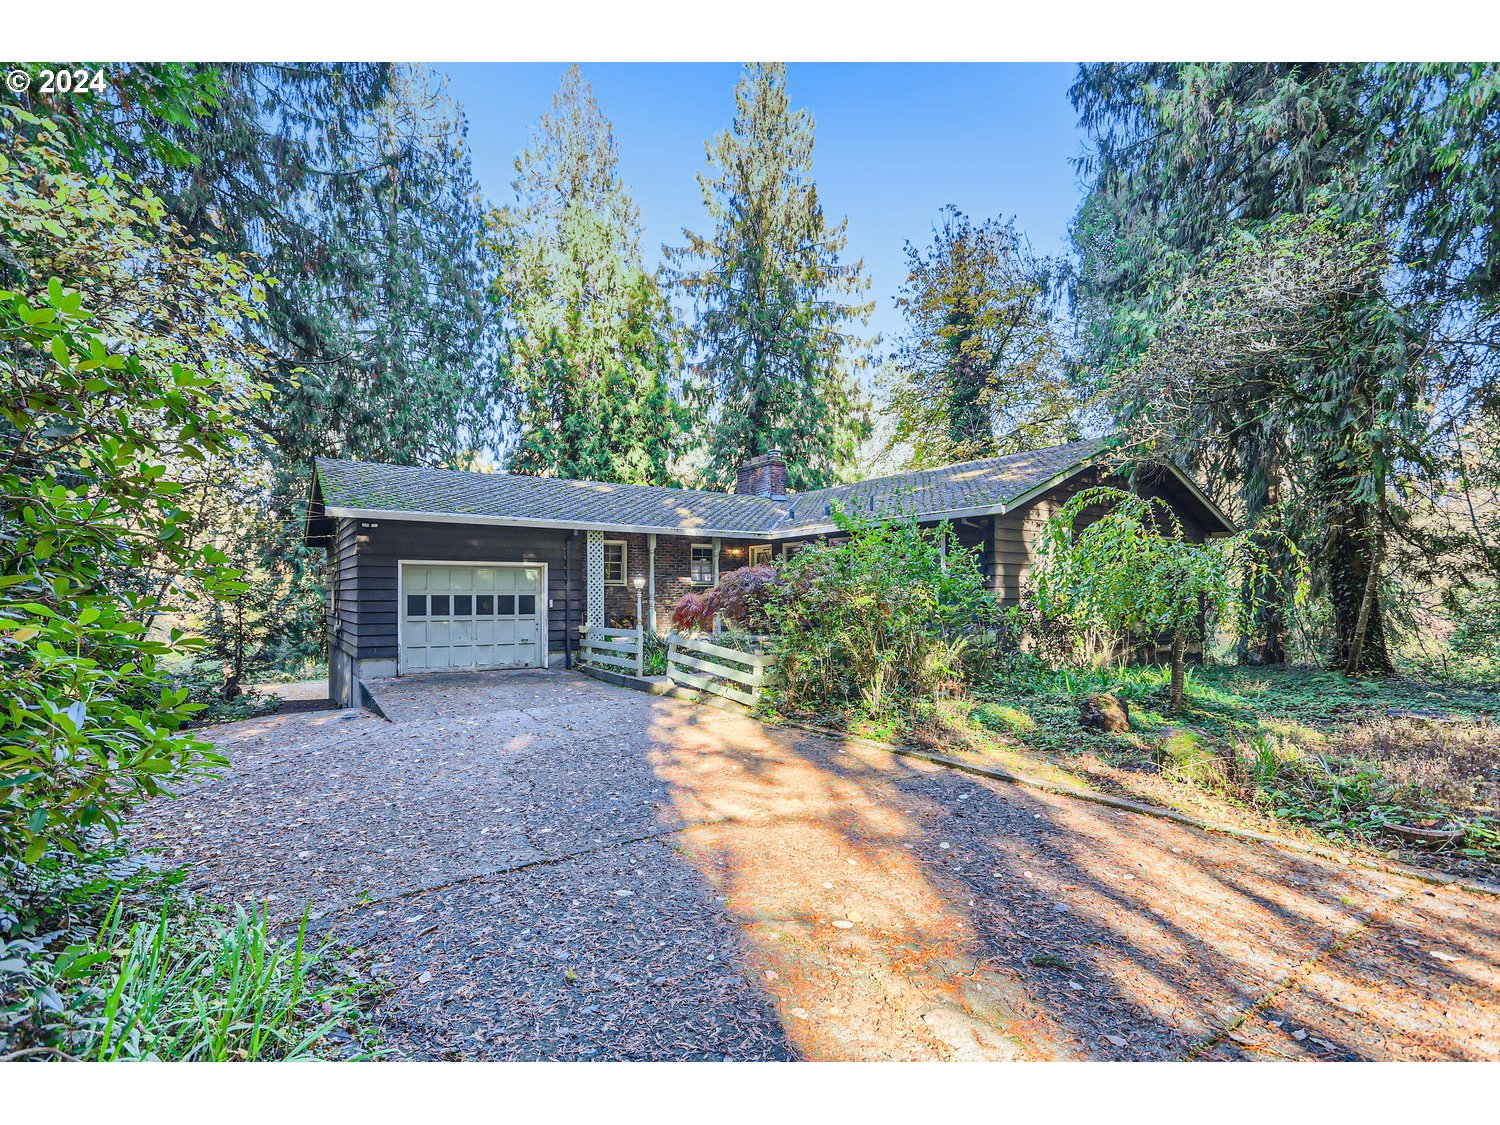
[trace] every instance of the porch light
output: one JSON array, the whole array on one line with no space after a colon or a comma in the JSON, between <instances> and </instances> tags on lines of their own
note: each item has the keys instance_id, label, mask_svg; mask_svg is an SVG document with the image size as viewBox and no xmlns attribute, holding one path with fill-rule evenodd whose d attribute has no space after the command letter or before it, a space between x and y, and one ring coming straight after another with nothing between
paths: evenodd
<instances>
[{"instance_id":1,"label":"porch light","mask_svg":"<svg viewBox=\"0 0 1500 1125\"><path fill-rule=\"evenodd\" d=\"M643 575L637 574L632 581L635 590L638 592L642 591L645 587L646 581Z\"/></svg>"}]
</instances>

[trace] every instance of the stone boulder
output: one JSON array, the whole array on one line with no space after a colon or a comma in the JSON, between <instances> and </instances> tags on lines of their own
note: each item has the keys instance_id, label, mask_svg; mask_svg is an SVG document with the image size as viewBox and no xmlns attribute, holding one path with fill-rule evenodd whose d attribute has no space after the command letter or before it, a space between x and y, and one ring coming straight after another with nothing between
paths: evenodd
<instances>
[{"instance_id":1,"label":"stone boulder","mask_svg":"<svg viewBox=\"0 0 1500 1125\"><path fill-rule=\"evenodd\" d=\"M1128 706L1124 701L1110 693L1091 694L1079 703L1079 723L1086 729L1104 733L1128 733L1130 729Z\"/></svg>"},{"instance_id":2,"label":"stone boulder","mask_svg":"<svg viewBox=\"0 0 1500 1125\"><path fill-rule=\"evenodd\" d=\"M1202 735L1188 728L1172 727L1160 732L1153 748L1153 759L1162 771L1197 783L1208 783L1223 780L1226 763L1218 749Z\"/></svg>"}]
</instances>

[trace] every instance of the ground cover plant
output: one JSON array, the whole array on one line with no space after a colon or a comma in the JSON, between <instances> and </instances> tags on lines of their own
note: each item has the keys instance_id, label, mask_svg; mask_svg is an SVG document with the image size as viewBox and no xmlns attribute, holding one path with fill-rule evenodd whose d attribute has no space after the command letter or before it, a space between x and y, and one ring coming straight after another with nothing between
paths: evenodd
<instances>
[{"instance_id":1,"label":"ground cover plant","mask_svg":"<svg viewBox=\"0 0 1500 1125\"><path fill-rule=\"evenodd\" d=\"M28 867L14 860L0 860L0 1058L68 1058L106 1061L140 1059L214 1061L352 1057L372 1050L360 1017L361 989L341 982L335 970L336 946L309 936L307 917L291 927L275 925L264 909L226 911L203 904L182 890L180 873L155 869L146 858L97 835L86 854L50 853Z\"/></svg>"},{"instance_id":2,"label":"ground cover plant","mask_svg":"<svg viewBox=\"0 0 1500 1125\"><path fill-rule=\"evenodd\" d=\"M990 683L975 686L972 699L927 712L909 723L906 737L979 758L996 757L1012 766L1045 765L1060 768L1076 783L1224 819L1313 834L1335 842L1392 852L1404 860L1494 878L1500 865L1500 691L1399 678L1363 679L1308 667L1189 666L1182 708L1170 707L1170 672L1156 665L1058 669L1019 653L1002 664ZM1129 708L1129 733L1101 734L1079 724L1079 701L1102 692L1113 694ZM1450 833L1442 838L1419 839L1425 833Z\"/></svg>"}]
</instances>

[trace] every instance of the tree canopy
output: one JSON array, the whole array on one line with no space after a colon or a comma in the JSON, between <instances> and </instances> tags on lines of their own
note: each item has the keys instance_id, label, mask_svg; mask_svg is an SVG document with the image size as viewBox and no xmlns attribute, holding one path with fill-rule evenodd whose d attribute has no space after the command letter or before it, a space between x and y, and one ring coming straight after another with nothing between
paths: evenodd
<instances>
[{"instance_id":1,"label":"tree canopy","mask_svg":"<svg viewBox=\"0 0 1500 1125\"><path fill-rule=\"evenodd\" d=\"M896 303L905 315L907 326L886 379L887 409L896 417L892 441L910 446L910 467L923 468L1076 440L1078 401L1064 367L1062 342L1054 324L1053 291L1061 267L1034 255L1013 224L991 219L976 224L952 206L945 208L929 246L906 245L908 275Z\"/></svg>"},{"instance_id":2,"label":"tree canopy","mask_svg":"<svg viewBox=\"0 0 1500 1125\"><path fill-rule=\"evenodd\" d=\"M552 476L654 484L667 483L685 435L686 411L677 398L681 376L681 331L660 284L643 266L638 210L619 176L617 141L590 88L575 65L565 75L550 112L542 116L528 146L515 160L517 203L489 212L484 248L495 264L492 303L499 331L501 362L514 413L515 447L510 463L515 471Z\"/></svg>"},{"instance_id":3,"label":"tree canopy","mask_svg":"<svg viewBox=\"0 0 1500 1125\"><path fill-rule=\"evenodd\" d=\"M1319 563L1318 584L1333 610L1329 651L1340 664L1354 651L1362 668L1387 671L1392 581L1381 565L1393 533L1405 547L1408 567L1429 569L1422 539L1440 520L1410 518L1419 491L1435 492L1454 474L1460 434L1489 413L1495 376L1495 175L1491 153L1500 113L1494 65L1106 63L1082 67L1072 95L1097 152L1083 164L1094 185L1073 229L1080 260L1074 299L1082 318L1082 359L1106 386L1180 322L1184 285L1202 284L1224 297L1264 308L1256 292L1217 288L1211 261L1247 239L1288 249L1286 221L1298 216L1340 226L1349 244L1377 246L1378 268L1363 271L1364 289L1332 334L1328 317L1315 317L1325 367L1314 377L1303 360L1282 347L1263 364L1237 362L1241 389L1196 414L1175 443L1186 463L1233 487L1235 505L1252 528L1295 535ZM1254 388L1267 383L1286 389L1286 374L1266 370L1273 363L1303 367L1302 383L1326 408L1284 410ZM1126 379L1114 395L1125 422L1149 410L1158 391L1148 380ZM1285 607L1270 599L1255 656L1278 659L1285 645ZM1297 259L1293 251L1272 257L1282 266Z\"/></svg>"},{"instance_id":4,"label":"tree canopy","mask_svg":"<svg viewBox=\"0 0 1500 1125\"><path fill-rule=\"evenodd\" d=\"M787 457L789 487L808 490L835 482L851 469L858 444L869 432L868 410L856 378L869 342L858 333L874 306L858 299L869 287L861 263L840 260L847 242L845 221L829 222L812 176L814 121L806 110L791 110L783 64L752 64L735 90L736 112L732 127L706 146L710 170L698 177L713 232L702 235L684 229L685 245L667 250L679 287L693 303L697 317L689 336L699 398L710 425L703 476L710 487L732 486L739 464L777 448Z\"/></svg>"}]
</instances>

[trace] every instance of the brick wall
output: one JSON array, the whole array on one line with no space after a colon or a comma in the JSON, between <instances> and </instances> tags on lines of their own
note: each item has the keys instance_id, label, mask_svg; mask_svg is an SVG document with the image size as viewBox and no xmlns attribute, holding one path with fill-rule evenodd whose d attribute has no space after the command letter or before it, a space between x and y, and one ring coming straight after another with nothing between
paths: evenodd
<instances>
[{"instance_id":1,"label":"brick wall","mask_svg":"<svg viewBox=\"0 0 1500 1125\"><path fill-rule=\"evenodd\" d=\"M656 631L663 634L671 630L671 609L683 595L690 592L701 592L709 587L694 585L690 580L690 547L696 543L712 543L712 538L658 535L656 550ZM619 628L633 627L636 610L635 589L629 582L638 574L646 576L648 555L647 535L642 534L606 535L606 541L622 540L627 544L626 586L605 586L605 614L607 623ZM747 565L749 546L756 541L724 538L721 542L720 574ZM642 612L649 612L649 590L642 592Z\"/></svg>"}]
</instances>

